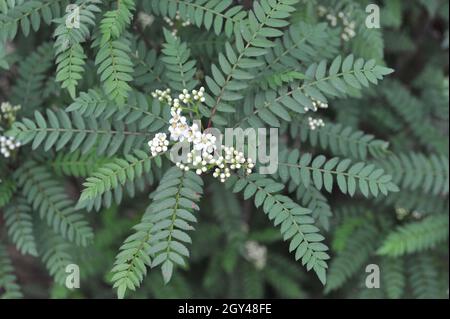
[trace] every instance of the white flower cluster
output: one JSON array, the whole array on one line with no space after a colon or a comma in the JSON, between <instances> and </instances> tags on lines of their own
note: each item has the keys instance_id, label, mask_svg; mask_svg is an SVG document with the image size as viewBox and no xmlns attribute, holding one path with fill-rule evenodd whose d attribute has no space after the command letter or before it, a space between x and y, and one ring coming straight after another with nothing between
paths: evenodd
<instances>
[{"instance_id":1,"label":"white flower cluster","mask_svg":"<svg viewBox=\"0 0 450 319\"><path fill-rule=\"evenodd\" d=\"M246 158L243 153L236 150L232 147L222 146L220 151L224 151L224 156L220 154L216 156L217 152L216 137L211 134L200 133L200 139L195 138L193 141L193 149L187 156L187 164L180 163L176 163L176 166L186 171L193 169L199 176L214 167L213 177L219 179L223 184L231 175L232 171L243 169L247 175L252 173L254 166L252 159Z\"/></svg>"},{"instance_id":2,"label":"white flower cluster","mask_svg":"<svg viewBox=\"0 0 450 319\"><path fill-rule=\"evenodd\" d=\"M313 112L317 112L319 108L326 109L329 107L328 103L317 100L307 95L312 101L313 108L312 110ZM310 110L309 109L308 107L304 107L304 109L306 112Z\"/></svg>"},{"instance_id":3,"label":"white flower cluster","mask_svg":"<svg viewBox=\"0 0 450 319\"><path fill-rule=\"evenodd\" d=\"M3 102L0 106L0 131L4 130L5 128L10 126L16 119L16 114L22 107L18 105L13 107L9 102ZM6 158L10 157L13 151L21 146L20 142L14 140L14 138L0 135L0 154Z\"/></svg>"},{"instance_id":4,"label":"white flower cluster","mask_svg":"<svg viewBox=\"0 0 450 319\"><path fill-rule=\"evenodd\" d=\"M396 216L398 220L403 220L407 215L408 217L409 212L404 208L398 207L400 208L396 208Z\"/></svg>"},{"instance_id":5,"label":"white flower cluster","mask_svg":"<svg viewBox=\"0 0 450 319\"><path fill-rule=\"evenodd\" d=\"M401 207L397 207L396 210L396 216L398 220L403 220L408 217L410 216L415 219L418 220L419 220L423 217L423 213L420 212L415 210L411 212L410 211L406 209Z\"/></svg>"},{"instance_id":6,"label":"white flower cluster","mask_svg":"<svg viewBox=\"0 0 450 319\"><path fill-rule=\"evenodd\" d=\"M169 142L167 139L167 135L164 133L157 133L153 139L148 143L151 150L152 157L153 156L157 156L158 154L166 152L168 150Z\"/></svg>"},{"instance_id":7,"label":"white flower cluster","mask_svg":"<svg viewBox=\"0 0 450 319\"><path fill-rule=\"evenodd\" d=\"M193 168L197 174L200 175L206 172L211 168L215 168L213 173L213 177L218 179L222 182L224 182L230 177L232 172L240 169L244 169L246 174L251 174L254 167L254 163L250 158L246 159L243 153L236 150L232 147L222 146L222 150L225 152L225 156L221 155L217 157L214 156L216 148L215 144L209 144L210 146L199 151L194 141L194 149L187 156L187 164L178 163L176 164L179 168L187 171ZM211 135L215 139L215 137Z\"/></svg>"},{"instance_id":8,"label":"white flower cluster","mask_svg":"<svg viewBox=\"0 0 450 319\"><path fill-rule=\"evenodd\" d=\"M356 31L355 33L356 25L355 21L350 21L350 15L342 11L338 11L337 15L329 10L323 6L318 6L318 14L320 17L324 17L328 20L330 25L335 28L338 24L342 25L343 29L341 34L341 38L345 41L349 41L356 36Z\"/></svg>"},{"instance_id":9,"label":"white flower cluster","mask_svg":"<svg viewBox=\"0 0 450 319\"><path fill-rule=\"evenodd\" d=\"M15 121L16 117L16 113L21 109L21 105L13 106L8 102L2 102L0 106L0 122L5 121L7 121L9 124Z\"/></svg>"},{"instance_id":10,"label":"white flower cluster","mask_svg":"<svg viewBox=\"0 0 450 319\"><path fill-rule=\"evenodd\" d=\"M312 104L313 102L314 111L316 111L320 108L325 109L327 109L329 105L328 104L328 103L317 100L313 100Z\"/></svg>"},{"instance_id":11,"label":"white flower cluster","mask_svg":"<svg viewBox=\"0 0 450 319\"><path fill-rule=\"evenodd\" d=\"M9 158L11 156L11 152L13 151L21 146L21 143L17 141L15 141L13 137L0 136L0 154L2 154L5 158Z\"/></svg>"},{"instance_id":12,"label":"white flower cluster","mask_svg":"<svg viewBox=\"0 0 450 319\"><path fill-rule=\"evenodd\" d=\"M254 162L250 159L246 159L243 153L238 151L231 147L221 146L218 150L217 137L210 133L203 132L197 123L189 125L185 116L182 115L183 108L188 108L193 105L198 107L198 103L206 101L204 95L205 90L202 86L199 90L193 90L190 92L186 89L176 98L172 99L169 88L166 91L158 90L152 93L153 97L168 103L171 107L171 118L169 121L170 140L176 142L187 142L192 144L192 150L187 156L186 163L176 163L176 166L183 170L188 171L192 169L199 175L203 174L211 169L214 169L213 176L223 182L231 176L231 171L243 169L246 174L251 174L254 167ZM159 133L149 143L153 157L167 151L169 144L166 134ZM223 150L225 152L224 156L220 156Z\"/></svg>"},{"instance_id":13,"label":"white flower cluster","mask_svg":"<svg viewBox=\"0 0 450 319\"><path fill-rule=\"evenodd\" d=\"M197 151L201 152L203 154L209 154L214 153L217 148L216 143L217 137L209 133L201 133L198 131L196 131L193 138L192 143L193 141L194 150ZM193 128L190 129L193 130Z\"/></svg>"},{"instance_id":14,"label":"white flower cluster","mask_svg":"<svg viewBox=\"0 0 450 319\"><path fill-rule=\"evenodd\" d=\"M413 211L412 214L411 214L414 219L420 219L424 216L423 215L422 213L417 211Z\"/></svg>"},{"instance_id":15,"label":"white flower cluster","mask_svg":"<svg viewBox=\"0 0 450 319\"><path fill-rule=\"evenodd\" d=\"M168 17L164 17L164 21L171 27L172 27L172 35L176 36L178 34L178 30L176 25L175 24L181 20L181 17L178 11L177 12L173 20ZM184 20L181 24L182 27L185 27L191 25L191 21L189 20L185 21Z\"/></svg>"},{"instance_id":16,"label":"white flower cluster","mask_svg":"<svg viewBox=\"0 0 450 319\"><path fill-rule=\"evenodd\" d=\"M267 249L266 247L259 244L255 241L247 241L245 244L245 254L246 259L253 263L256 268L259 269L263 269L265 266L267 262Z\"/></svg>"},{"instance_id":17,"label":"white flower cluster","mask_svg":"<svg viewBox=\"0 0 450 319\"><path fill-rule=\"evenodd\" d=\"M169 88L163 91L161 90L156 90L153 92L152 93L152 97L157 99L161 102L165 102L169 104L173 103L172 102L172 98L170 94L171 92L171 90Z\"/></svg>"},{"instance_id":18,"label":"white flower cluster","mask_svg":"<svg viewBox=\"0 0 450 319\"><path fill-rule=\"evenodd\" d=\"M311 99L313 107L312 111L316 113L319 109L319 108L323 109L327 109L329 107L328 103L318 100L308 95L305 95L310 99ZM308 117L308 123L311 130L314 130L319 127L324 127L325 125L324 121L321 119L315 119L311 117ZM307 106L304 109L306 113L310 110Z\"/></svg>"},{"instance_id":19,"label":"white flower cluster","mask_svg":"<svg viewBox=\"0 0 450 319\"><path fill-rule=\"evenodd\" d=\"M181 94L180 93L178 99L174 99L174 107L180 107L180 102L187 104L194 102L200 101L201 102L205 102L205 99L204 94L205 90L203 86L198 90L192 90L191 94L187 89L186 90L185 88Z\"/></svg>"},{"instance_id":20,"label":"white flower cluster","mask_svg":"<svg viewBox=\"0 0 450 319\"><path fill-rule=\"evenodd\" d=\"M339 12L338 17L342 20L343 28L344 28L341 37L344 41L349 41L356 36L356 32L355 31L356 25L355 21L349 21L349 15L342 12Z\"/></svg>"},{"instance_id":21,"label":"white flower cluster","mask_svg":"<svg viewBox=\"0 0 450 319\"><path fill-rule=\"evenodd\" d=\"M308 123L311 130L315 130L316 128L323 127L325 126L324 121L321 119L313 119L312 117L308 117Z\"/></svg>"},{"instance_id":22,"label":"white flower cluster","mask_svg":"<svg viewBox=\"0 0 450 319\"><path fill-rule=\"evenodd\" d=\"M152 15L147 14L141 11L141 12L138 13L138 21L141 25L142 29L144 29L152 25L155 19L156 18Z\"/></svg>"},{"instance_id":23,"label":"white flower cluster","mask_svg":"<svg viewBox=\"0 0 450 319\"><path fill-rule=\"evenodd\" d=\"M171 107L171 116L169 129L171 140L182 142L186 140L190 143L194 143L194 148L200 151L207 148L211 149L212 145L215 145L216 138L210 134L202 134L198 125L195 122L192 126L188 126L186 117L181 115L182 109L181 103L188 104L199 101L204 102L204 89L202 86L199 91L194 90L190 93L185 88L178 98L173 99L173 103ZM171 104L172 99L168 98L169 104ZM212 152L213 150L208 151Z\"/></svg>"},{"instance_id":24,"label":"white flower cluster","mask_svg":"<svg viewBox=\"0 0 450 319\"><path fill-rule=\"evenodd\" d=\"M232 147L222 146L225 153L225 157L221 156L217 159L217 166L214 171L213 176L214 178L218 178L222 183L226 181L231 175L231 171L235 171L241 169L243 169L246 174L249 175L253 172L254 164L251 158L246 158L242 152L236 150Z\"/></svg>"},{"instance_id":25,"label":"white flower cluster","mask_svg":"<svg viewBox=\"0 0 450 319\"><path fill-rule=\"evenodd\" d=\"M176 163L176 166L186 171L190 170L191 168L195 170L198 175L200 175L205 172L209 170L210 166L218 165L214 155L217 149L216 141L216 137L214 135L207 133L201 133L198 129L198 127L195 123L190 129L192 137L185 138L188 142L193 144L193 150L187 154L187 164L180 163Z\"/></svg>"},{"instance_id":26,"label":"white flower cluster","mask_svg":"<svg viewBox=\"0 0 450 319\"><path fill-rule=\"evenodd\" d=\"M171 112L172 117L169 121L170 125L169 128L170 136L170 140L183 142L186 140L190 143L200 139L201 135L200 129L195 122L192 126L188 126L186 117L182 116L180 107L172 107Z\"/></svg>"}]
</instances>

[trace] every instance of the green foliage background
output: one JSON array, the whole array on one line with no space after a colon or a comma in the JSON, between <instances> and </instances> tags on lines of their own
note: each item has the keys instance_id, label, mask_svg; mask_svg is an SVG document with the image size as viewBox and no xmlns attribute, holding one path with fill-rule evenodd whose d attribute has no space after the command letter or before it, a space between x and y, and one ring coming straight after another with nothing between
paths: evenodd
<instances>
[{"instance_id":1,"label":"green foliage background","mask_svg":"<svg viewBox=\"0 0 450 319\"><path fill-rule=\"evenodd\" d=\"M292 0L235 1L231 0L78 0L81 22L79 29L67 28L66 0L0 0L0 101L22 106L14 123L0 122L0 136L11 136L25 144L7 158L0 156L0 298L263 298L448 298L448 230L449 189L448 0L376 1L381 9L381 29L367 29L365 7L374 1ZM206 100L196 117L215 127L278 127L281 133L278 172L272 175L232 176L224 185L207 175L201 177L179 170L164 156L151 158L147 142L168 126L169 108L150 95L154 90L169 88L176 93L205 86ZM81 289L67 290L65 267L73 262L81 266ZM380 265L381 289L366 289L366 266L370 264ZM330 105L316 113L327 125L311 130L308 121L317 100ZM348 39L339 12L354 23L355 36ZM249 250L259 247L260 257L255 259Z\"/></svg>"}]
</instances>

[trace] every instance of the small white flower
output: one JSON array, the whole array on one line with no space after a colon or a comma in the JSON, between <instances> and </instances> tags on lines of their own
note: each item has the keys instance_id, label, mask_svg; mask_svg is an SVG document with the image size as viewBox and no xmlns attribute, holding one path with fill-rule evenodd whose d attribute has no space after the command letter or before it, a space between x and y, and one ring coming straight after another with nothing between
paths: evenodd
<instances>
[{"instance_id":1,"label":"small white flower","mask_svg":"<svg viewBox=\"0 0 450 319\"><path fill-rule=\"evenodd\" d=\"M216 137L213 135L209 133L205 134L205 133L202 134L198 132L197 133L194 138L194 149L198 151L205 152L208 154L213 153L216 148L215 141L216 143Z\"/></svg>"},{"instance_id":2,"label":"small white flower","mask_svg":"<svg viewBox=\"0 0 450 319\"><path fill-rule=\"evenodd\" d=\"M187 124L180 122L175 122L170 126L169 127L169 132L171 133L170 138L170 139L174 141L178 141L182 142L187 138L189 130L189 126Z\"/></svg>"},{"instance_id":3,"label":"small white flower","mask_svg":"<svg viewBox=\"0 0 450 319\"><path fill-rule=\"evenodd\" d=\"M189 129L186 133L186 137L185 135L186 140L190 143L194 142L194 140L198 134L201 134L198 126L195 122Z\"/></svg>"}]
</instances>

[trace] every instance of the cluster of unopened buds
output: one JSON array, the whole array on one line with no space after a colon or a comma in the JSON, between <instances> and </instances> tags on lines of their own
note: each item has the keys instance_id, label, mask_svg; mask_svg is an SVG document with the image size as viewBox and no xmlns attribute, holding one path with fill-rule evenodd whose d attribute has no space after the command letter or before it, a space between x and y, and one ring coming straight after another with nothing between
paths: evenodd
<instances>
[{"instance_id":1,"label":"cluster of unopened buds","mask_svg":"<svg viewBox=\"0 0 450 319\"><path fill-rule=\"evenodd\" d=\"M317 112L319 108L322 109L327 109L329 107L328 103L317 100L308 96L311 99L313 107L312 110L313 112ZM308 107L304 107L305 112L306 112L310 110Z\"/></svg>"},{"instance_id":2,"label":"cluster of unopened buds","mask_svg":"<svg viewBox=\"0 0 450 319\"><path fill-rule=\"evenodd\" d=\"M170 140L174 142L188 142L192 146L191 150L187 155L185 163L177 162L176 166L185 171L194 170L199 175L213 169L213 176L223 182L231 176L231 172L242 169L247 174L251 174L254 167L254 163L251 159L247 159L242 152L236 150L232 147L218 145L217 137L209 132L202 132L198 123L188 124L186 117L182 115L182 109L193 109L189 107L198 107L198 103L205 102L204 91L206 90L202 87L198 90L193 90L190 92L186 89L176 98L172 99L169 88L166 91L158 90L153 93L153 97L165 102L171 107L171 117L169 121L169 126ZM152 156L160 155L168 150L169 142L165 133L158 133L149 143L149 147L151 148Z\"/></svg>"},{"instance_id":3,"label":"cluster of unopened buds","mask_svg":"<svg viewBox=\"0 0 450 319\"><path fill-rule=\"evenodd\" d=\"M0 123L2 122L6 122L6 124L10 124L15 121L17 112L21 109L21 105L13 106L8 102L2 102L0 106Z\"/></svg>"},{"instance_id":4,"label":"cluster of unopened buds","mask_svg":"<svg viewBox=\"0 0 450 319\"><path fill-rule=\"evenodd\" d=\"M403 220L407 215L408 217L409 212L405 208L399 207L400 208L396 208L396 216L398 220Z\"/></svg>"},{"instance_id":5,"label":"cluster of unopened buds","mask_svg":"<svg viewBox=\"0 0 450 319\"><path fill-rule=\"evenodd\" d=\"M232 147L228 147L224 146L225 154L225 162L230 164L230 168L233 170L243 168L241 167L246 166L246 173L250 174L251 173L254 166L254 164L251 158L246 159L243 152L236 150Z\"/></svg>"},{"instance_id":6,"label":"cluster of unopened buds","mask_svg":"<svg viewBox=\"0 0 450 319\"><path fill-rule=\"evenodd\" d=\"M231 175L231 171L236 171L242 169L244 170L245 174L249 175L253 172L254 164L251 158L245 158L244 153L236 150L232 147L223 146L224 156L220 156L217 160L217 166L214 171L213 176L214 178L218 178L221 182L225 182Z\"/></svg>"},{"instance_id":7,"label":"cluster of unopened buds","mask_svg":"<svg viewBox=\"0 0 450 319\"><path fill-rule=\"evenodd\" d=\"M215 145L210 153L209 150L201 152L195 149L195 143L194 148L187 156L187 164L177 163L176 166L186 171L193 169L199 176L213 168L214 168L213 177L218 179L222 182L224 182L230 177L232 172L243 168L246 174L251 174L254 167L254 163L250 158L246 159L243 153L236 150L232 147L222 146L222 150L225 156L217 155Z\"/></svg>"},{"instance_id":8,"label":"cluster of unopened buds","mask_svg":"<svg viewBox=\"0 0 450 319\"><path fill-rule=\"evenodd\" d=\"M159 100L161 102L165 102L169 104L173 103L172 102L171 91L169 88L163 91L158 89L153 92L152 93L152 97Z\"/></svg>"},{"instance_id":9,"label":"cluster of unopened buds","mask_svg":"<svg viewBox=\"0 0 450 319\"><path fill-rule=\"evenodd\" d=\"M164 17L164 21L172 28L172 35L176 36L178 34L178 30L176 25L175 24L181 20L181 17L179 12L177 12L173 20L168 17ZM189 20L185 21L184 20L181 24L182 27L185 27L191 25L191 21Z\"/></svg>"},{"instance_id":10,"label":"cluster of unopened buds","mask_svg":"<svg viewBox=\"0 0 450 319\"><path fill-rule=\"evenodd\" d=\"M191 94L187 89L182 90L184 92L179 95L179 99L175 99L174 103L175 105L173 106L179 105L180 100L181 101L186 104L192 102L192 100L197 101L203 102L205 101L204 92L205 91L204 87L202 87L198 90L192 90Z\"/></svg>"},{"instance_id":11,"label":"cluster of unopened buds","mask_svg":"<svg viewBox=\"0 0 450 319\"><path fill-rule=\"evenodd\" d=\"M311 130L314 130L320 127L324 127L325 125L324 121L321 119L315 119L311 117L308 118L308 123Z\"/></svg>"},{"instance_id":12,"label":"cluster of unopened buds","mask_svg":"<svg viewBox=\"0 0 450 319\"><path fill-rule=\"evenodd\" d=\"M255 268L259 269L260 270L264 268L267 262L267 249L266 247L259 244L258 242L254 241L247 241L245 244L245 256L247 260L254 264Z\"/></svg>"},{"instance_id":13,"label":"cluster of unopened buds","mask_svg":"<svg viewBox=\"0 0 450 319\"><path fill-rule=\"evenodd\" d=\"M423 214L421 212L417 211L413 211L411 212L405 208L399 207L400 208L396 208L396 215L398 220L402 220L409 216L417 220L421 219L423 216Z\"/></svg>"},{"instance_id":14,"label":"cluster of unopened buds","mask_svg":"<svg viewBox=\"0 0 450 319\"><path fill-rule=\"evenodd\" d=\"M14 150L20 147L21 143L17 141L14 140L14 138L5 136L0 136L0 154L2 154L5 158L9 158Z\"/></svg>"},{"instance_id":15,"label":"cluster of unopened buds","mask_svg":"<svg viewBox=\"0 0 450 319\"><path fill-rule=\"evenodd\" d=\"M7 128L10 127L13 122L15 122L17 112L21 109L21 105L14 106L7 102L3 102L0 106L0 133ZM0 153L3 157L8 158L10 157L12 152L21 146L21 143L17 141L12 137L9 137L0 135Z\"/></svg>"},{"instance_id":16,"label":"cluster of unopened buds","mask_svg":"<svg viewBox=\"0 0 450 319\"><path fill-rule=\"evenodd\" d=\"M339 12L338 17L342 20L343 28L344 28L341 37L344 41L349 41L356 36L356 34L355 30L356 24L354 21L349 21L349 17L348 14L344 14L343 12Z\"/></svg>"},{"instance_id":17,"label":"cluster of unopened buds","mask_svg":"<svg viewBox=\"0 0 450 319\"><path fill-rule=\"evenodd\" d=\"M349 41L357 35L355 31L356 25L355 21L350 21L350 15L340 10L337 14L333 13L324 6L318 6L318 13L320 17L324 17L328 20L330 25L335 28L338 24L342 25L343 29L341 34L341 38L345 41Z\"/></svg>"},{"instance_id":18,"label":"cluster of unopened buds","mask_svg":"<svg viewBox=\"0 0 450 319\"><path fill-rule=\"evenodd\" d=\"M156 156L160 153L166 152L168 150L169 142L167 139L167 135L164 133L157 133L150 143L149 144L151 150L152 156Z\"/></svg>"}]
</instances>

